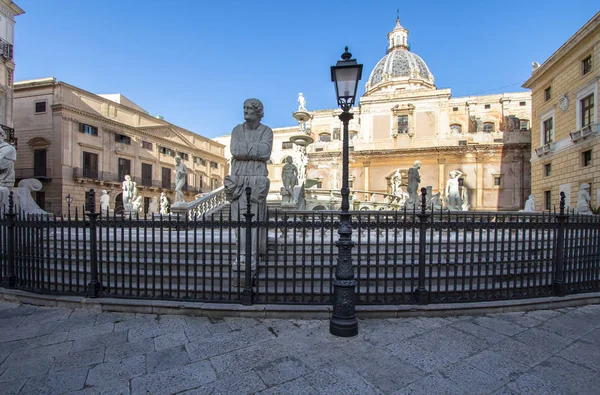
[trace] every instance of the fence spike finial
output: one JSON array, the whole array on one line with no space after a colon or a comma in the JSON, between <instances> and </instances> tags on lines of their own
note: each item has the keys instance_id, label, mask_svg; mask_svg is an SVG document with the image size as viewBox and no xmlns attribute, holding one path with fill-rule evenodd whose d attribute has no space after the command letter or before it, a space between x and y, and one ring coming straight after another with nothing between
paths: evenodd
<instances>
[{"instance_id":1,"label":"fence spike finial","mask_svg":"<svg viewBox=\"0 0 600 395\"><path fill-rule=\"evenodd\" d=\"M427 192L426 188L421 188L421 210L422 214L425 214L426 208Z\"/></svg>"},{"instance_id":2,"label":"fence spike finial","mask_svg":"<svg viewBox=\"0 0 600 395\"><path fill-rule=\"evenodd\" d=\"M14 200L13 191L10 191L8 199L8 212L9 214L13 214L14 212Z\"/></svg>"},{"instance_id":3,"label":"fence spike finial","mask_svg":"<svg viewBox=\"0 0 600 395\"><path fill-rule=\"evenodd\" d=\"M560 214L563 215L564 215L565 211L565 205L566 195L564 191L561 191L560 194Z\"/></svg>"}]
</instances>

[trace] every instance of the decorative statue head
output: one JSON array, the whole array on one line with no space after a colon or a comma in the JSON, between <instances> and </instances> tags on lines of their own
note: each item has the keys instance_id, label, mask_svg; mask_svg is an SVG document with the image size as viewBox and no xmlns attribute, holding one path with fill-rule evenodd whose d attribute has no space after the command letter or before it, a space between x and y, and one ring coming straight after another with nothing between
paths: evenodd
<instances>
[{"instance_id":1,"label":"decorative statue head","mask_svg":"<svg viewBox=\"0 0 600 395\"><path fill-rule=\"evenodd\" d=\"M104 189L103 188L102 193L103 195L107 195L108 193L108 191Z\"/></svg>"},{"instance_id":2,"label":"decorative statue head","mask_svg":"<svg viewBox=\"0 0 600 395\"><path fill-rule=\"evenodd\" d=\"M247 121L260 121L264 116L264 107L261 101L255 98L249 98L244 103L244 119Z\"/></svg>"},{"instance_id":3,"label":"decorative statue head","mask_svg":"<svg viewBox=\"0 0 600 395\"><path fill-rule=\"evenodd\" d=\"M177 155L177 156L174 157L174 161L175 159L176 164L180 164L181 162L181 157Z\"/></svg>"},{"instance_id":4,"label":"decorative statue head","mask_svg":"<svg viewBox=\"0 0 600 395\"><path fill-rule=\"evenodd\" d=\"M580 190L589 190L590 188L590 184L586 183L583 183L582 185L581 183Z\"/></svg>"},{"instance_id":5,"label":"decorative statue head","mask_svg":"<svg viewBox=\"0 0 600 395\"><path fill-rule=\"evenodd\" d=\"M285 160L286 163L291 164L293 163L293 160L291 156L287 156Z\"/></svg>"},{"instance_id":6,"label":"decorative statue head","mask_svg":"<svg viewBox=\"0 0 600 395\"><path fill-rule=\"evenodd\" d=\"M417 160L413 163L413 167L419 169L420 169L421 165L421 161Z\"/></svg>"},{"instance_id":7,"label":"decorative statue head","mask_svg":"<svg viewBox=\"0 0 600 395\"><path fill-rule=\"evenodd\" d=\"M125 181L131 181L131 176L129 175L125 175Z\"/></svg>"}]
</instances>

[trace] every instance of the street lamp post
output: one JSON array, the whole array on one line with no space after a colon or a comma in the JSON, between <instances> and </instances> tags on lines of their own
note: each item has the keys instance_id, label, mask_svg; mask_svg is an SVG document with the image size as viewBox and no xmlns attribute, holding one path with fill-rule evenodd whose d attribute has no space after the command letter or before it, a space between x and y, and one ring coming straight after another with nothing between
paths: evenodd
<instances>
[{"instance_id":1,"label":"street lamp post","mask_svg":"<svg viewBox=\"0 0 600 395\"><path fill-rule=\"evenodd\" d=\"M348 51L348 47L345 47L345 51L336 65L331 67L331 77L335 85L338 104L342 110L339 118L343 124L343 139L342 176L340 226L338 231L339 239L336 243L338 250L338 256L333 285L334 289L333 298L333 311L330 323L330 334L342 337L350 337L358 334L358 324L355 313L355 307L356 297L355 292L356 282L354 278L354 270L352 263L351 250L355 243L351 240L352 232L351 216L349 210L349 152L348 129L349 121L353 118L353 114L349 112L355 101L358 82L361 78L363 65L356 62Z\"/></svg>"},{"instance_id":2,"label":"street lamp post","mask_svg":"<svg viewBox=\"0 0 600 395\"><path fill-rule=\"evenodd\" d=\"M70 208L71 206L72 200L73 202L73 198L69 193L65 198L66 201L68 206L68 218L70 218L71 214Z\"/></svg>"}]
</instances>

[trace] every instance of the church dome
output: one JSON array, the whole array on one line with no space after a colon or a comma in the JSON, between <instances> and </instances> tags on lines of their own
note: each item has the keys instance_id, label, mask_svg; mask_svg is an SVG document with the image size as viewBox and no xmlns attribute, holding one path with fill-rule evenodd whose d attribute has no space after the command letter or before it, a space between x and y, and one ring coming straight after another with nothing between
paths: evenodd
<instances>
[{"instance_id":1,"label":"church dome","mask_svg":"<svg viewBox=\"0 0 600 395\"><path fill-rule=\"evenodd\" d=\"M399 19L397 19L395 28L388 35L388 49L387 53L376 65L372 71L366 85L366 89L367 93L387 87L410 89L435 88L434 83L434 78L423 59L411 51L407 41L408 31L400 25Z\"/></svg>"}]
</instances>

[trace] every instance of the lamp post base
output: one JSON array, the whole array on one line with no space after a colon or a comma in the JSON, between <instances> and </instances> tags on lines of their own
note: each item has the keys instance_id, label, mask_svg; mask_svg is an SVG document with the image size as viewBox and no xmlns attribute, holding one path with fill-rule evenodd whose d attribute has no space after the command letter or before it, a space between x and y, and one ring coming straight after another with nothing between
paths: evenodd
<instances>
[{"instance_id":1,"label":"lamp post base","mask_svg":"<svg viewBox=\"0 0 600 395\"><path fill-rule=\"evenodd\" d=\"M358 335L358 322L355 315L355 292L356 280L333 280L334 292L334 297L333 312L330 321L330 334L341 337L352 337Z\"/></svg>"}]
</instances>

